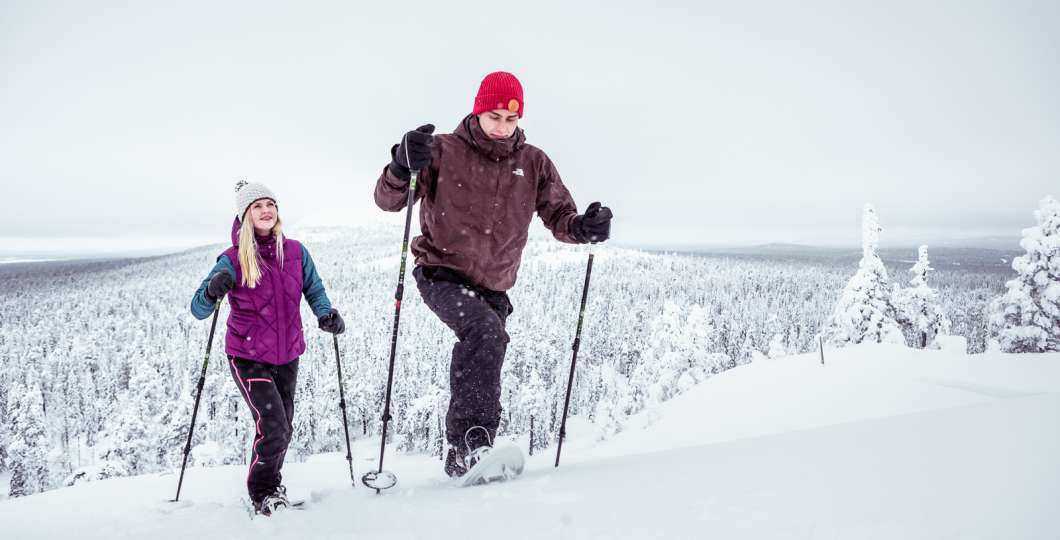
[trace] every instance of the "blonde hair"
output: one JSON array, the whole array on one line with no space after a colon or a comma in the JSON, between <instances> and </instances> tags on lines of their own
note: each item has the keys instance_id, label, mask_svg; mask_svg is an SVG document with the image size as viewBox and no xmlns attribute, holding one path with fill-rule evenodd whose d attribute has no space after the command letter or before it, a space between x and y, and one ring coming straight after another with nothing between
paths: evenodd
<instances>
[{"instance_id":1,"label":"blonde hair","mask_svg":"<svg viewBox=\"0 0 1060 540\"><path fill-rule=\"evenodd\" d=\"M262 277L262 268L252 220L245 212L242 220L239 235L238 256L242 274L242 285L252 289L258 285ZM277 212L276 223L271 230L271 234L276 238L276 254L279 266L283 266L284 258L283 243L282 222Z\"/></svg>"}]
</instances>

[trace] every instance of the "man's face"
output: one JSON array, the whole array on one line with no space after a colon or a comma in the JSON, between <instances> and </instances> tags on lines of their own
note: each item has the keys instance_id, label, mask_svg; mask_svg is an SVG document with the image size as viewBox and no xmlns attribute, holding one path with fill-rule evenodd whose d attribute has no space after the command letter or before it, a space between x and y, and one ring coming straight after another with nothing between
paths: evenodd
<instances>
[{"instance_id":1,"label":"man's face","mask_svg":"<svg viewBox=\"0 0 1060 540\"><path fill-rule=\"evenodd\" d=\"M511 112L506 109L497 109L491 111L483 112L478 115L480 126L485 133L492 139L505 139L511 136L515 132L519 119L517 112Z\"/></svg>"}]
</instances>

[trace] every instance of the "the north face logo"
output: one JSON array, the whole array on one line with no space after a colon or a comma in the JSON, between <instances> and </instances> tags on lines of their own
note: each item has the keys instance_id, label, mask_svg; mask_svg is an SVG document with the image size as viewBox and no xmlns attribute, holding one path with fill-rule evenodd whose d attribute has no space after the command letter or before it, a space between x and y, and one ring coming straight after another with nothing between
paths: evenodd
<instances>
[{"instance_id":1,"label":"the north face logo","mask_svg":"<svg viewBox=\"0 0 1060 540\"><path fill-rule=\"evenodd\" d=\"M518 168L511 172L513 172L513 174L520 176L524 176L524 172L522 168Z\"/></svg>"}]
</instances>

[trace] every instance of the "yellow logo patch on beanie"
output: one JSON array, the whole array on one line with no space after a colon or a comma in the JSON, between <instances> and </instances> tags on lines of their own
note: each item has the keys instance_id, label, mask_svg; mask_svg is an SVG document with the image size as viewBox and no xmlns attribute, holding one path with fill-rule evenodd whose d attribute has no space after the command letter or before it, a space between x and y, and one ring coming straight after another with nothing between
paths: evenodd
<instances>
[{"instance_id":1,"label":"yellow logo patch on beanie","mask_svg":"<svg viewBox=\"0 0 1060 540\"><path fill-rule=\"evenodd\" d=\"M508 103L507 109L511 112L518 112L520 108L520 105L517 99L511 99Z\"/></svg>"}]
</instances>

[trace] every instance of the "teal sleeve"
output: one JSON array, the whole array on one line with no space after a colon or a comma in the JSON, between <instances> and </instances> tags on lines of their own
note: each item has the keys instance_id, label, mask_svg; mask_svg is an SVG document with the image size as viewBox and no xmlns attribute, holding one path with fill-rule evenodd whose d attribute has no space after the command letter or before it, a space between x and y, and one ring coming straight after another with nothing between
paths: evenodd
<instances>
[{"instance_id":1,"label":"teal sleeve","mask_svg":"<svg viewBox=\"0 0 1060 540\"><path fill-rule=\"evenodd\" d=\"M317 318L321 317L329 313L332 308L330 301L326 294L322 281L316 270L313 260L305 246L302 244L303 291L303 293L313 312Z\"/></svg>"},{"instance_id":2,"label":"teal sleeve","mask_svg":"<svg viewBox=\"0 0 1060 540\"><path fill-rule=\"evenodd\" d=\"M219 272L226 271L235 279L236 274L234 267L229 259L225 254L218 258L217 262L206 278L202 282L200 286L193 296L191 303L191 312L197 319L202 320L210 316L213 311L215 303L210 300L206 295L206 291L210 280Z\"/></svg>"}]
</instances>

